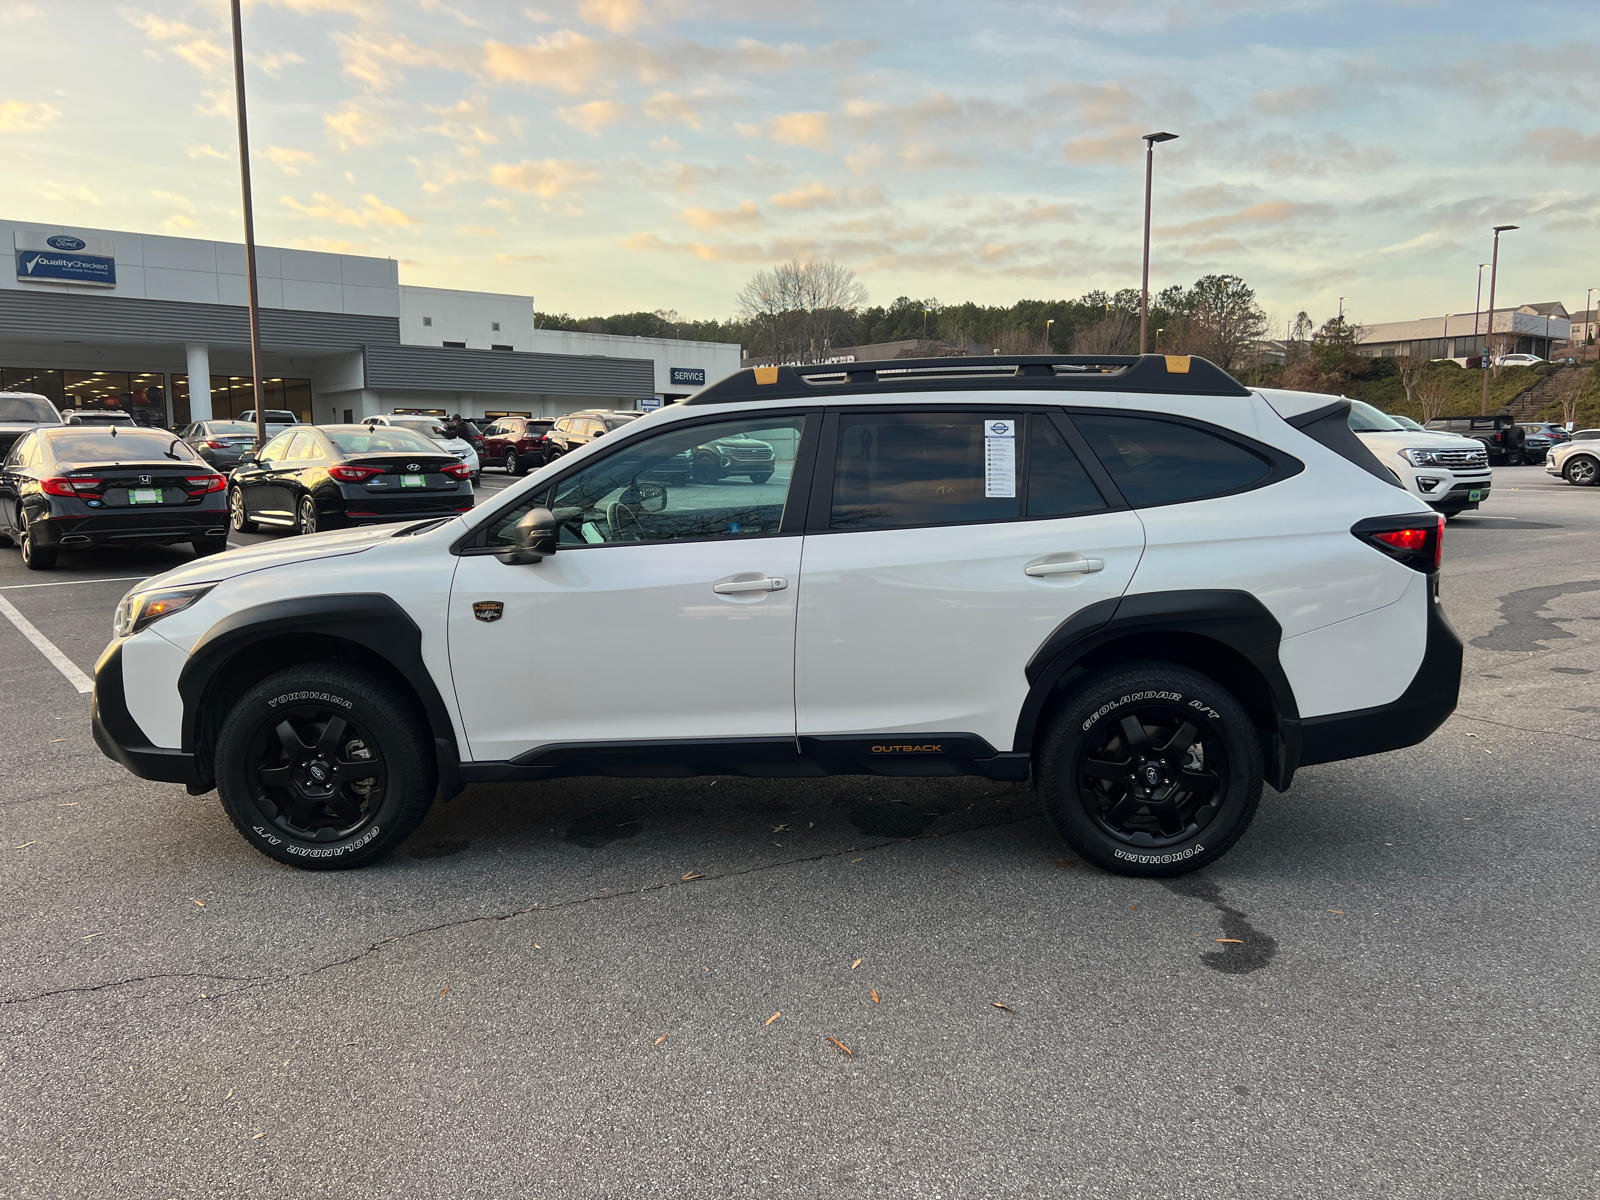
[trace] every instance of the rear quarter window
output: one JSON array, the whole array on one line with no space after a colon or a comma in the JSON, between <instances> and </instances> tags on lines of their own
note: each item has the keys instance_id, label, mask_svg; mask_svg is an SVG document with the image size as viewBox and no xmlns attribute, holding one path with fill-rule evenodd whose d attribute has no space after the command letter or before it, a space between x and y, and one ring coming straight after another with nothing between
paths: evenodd
<instances>
[{"instance_id":1,"label":"rear quarter window","mask_svg":"<svg viewBox=\"0 0 1600 1200\"><path fill-rule=\"evenodd\" d=\"M1274 472L1271 460L1230 440L1191 425L1152 417L1078 414L1071 418L1130 505L1138 508L1192 501L1243 491L1265 483Z\"/></svg>"}]
</instances>

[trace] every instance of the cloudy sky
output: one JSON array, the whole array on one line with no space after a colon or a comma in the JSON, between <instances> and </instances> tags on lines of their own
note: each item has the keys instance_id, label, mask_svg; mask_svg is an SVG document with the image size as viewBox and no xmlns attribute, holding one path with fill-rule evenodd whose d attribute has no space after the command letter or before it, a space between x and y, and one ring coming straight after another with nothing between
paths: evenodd
<instances>
[{"instance_id":1,"label":"cloudy sky","mask_svg":"<svg viewBox=\"0 0 1600 1200\"><path fill-rule=\"evenodd\" d=\"M1152 287L1222 271L1244 275L1280 322L1303 307L1322 320L1344 295L1355 319L1375 321L1470 309L1493 223L1520 224L1502 243L1501 300L1561 300L1575 310L1600 276L1600 3L1562 0L1515 6L1476 0L1102 0L1061 4L749 0L253 0L245 13L259 241L397 257L403 282L536 295L540 309L586 314L668 307L697 318L730 314L736 289L757 267L787 258L833 257L854 267L877 303L902 295L1002 303L1138 285L1143 132L1173 130L1182 138L1158 149ZM0 0L0 41L9 46L0 89L0 211L6 218L238 240L240 232L228 11L218 0Z\"/></svg>"}]
</instances>

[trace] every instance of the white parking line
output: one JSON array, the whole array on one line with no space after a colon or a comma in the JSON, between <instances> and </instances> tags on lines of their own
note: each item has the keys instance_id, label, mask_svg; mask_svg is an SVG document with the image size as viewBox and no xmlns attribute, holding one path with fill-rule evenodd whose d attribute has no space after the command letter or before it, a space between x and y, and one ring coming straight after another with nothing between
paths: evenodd
<instances>
[{"instance_id":1,"label":"white parking line","mask_svg":"<svg viewBox=\"0 0 1600 1200\"><path fill-rule=\"evenodd\" d=\"M0 595L0 611L73 685L79 693L87 694L93 691L93 681L82 671L25 617L9 600Z\"/></svg>"},{"instance_id":2,"label":"white parking line","mask_svg":"<svg viewBox=\"0 0 1600 1200\"><path fill-rule=\"evenodd\" d=\"M11 590L20 590L32 588L96 584L108 582L138 581L149 577L141 576L137 577L114 577L95 579L77 579L22 585L0 585L0 591Z\"/></svg>"}]
</instances>

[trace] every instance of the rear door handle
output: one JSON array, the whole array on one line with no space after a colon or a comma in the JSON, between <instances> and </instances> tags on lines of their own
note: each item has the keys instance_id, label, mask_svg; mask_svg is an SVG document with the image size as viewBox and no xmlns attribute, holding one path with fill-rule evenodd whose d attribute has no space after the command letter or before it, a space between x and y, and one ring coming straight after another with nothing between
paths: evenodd
<instances>
[{"instance_id":1,"label":"rear door handle","mask_svg":"<svg viewBox=\"0 0 1600 1200\"><path fill-rule=\"evenodd\" d=\"M718 594L734 594L777 591L786 589L788 585L787 578L761 578L760 579L738 580L713 585L713 591Z\"/></svg>"},{"instance_id":2,"label":"rear door handle","mask_svg":"<svg viewBox=\"0 0 1600 1200\"><path fill-rule=\"evenodd\" d=\"M1060 561L1042 561L1029 564L1025 568L1025 573L1032 577L1045 577L1072 574L1086 574L1103 570L1105 564L1103 560L1091 558Z\"/></svg>"}]
</instances>

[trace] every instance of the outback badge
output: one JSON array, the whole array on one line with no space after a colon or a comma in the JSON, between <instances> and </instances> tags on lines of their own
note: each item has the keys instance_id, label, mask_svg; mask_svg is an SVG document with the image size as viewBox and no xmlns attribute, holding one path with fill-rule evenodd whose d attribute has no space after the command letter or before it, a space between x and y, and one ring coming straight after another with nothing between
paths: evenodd
<instances>
[{"instance_id":1,"label":"outback badge","mask_svg":"<svg viewBox=\"0 0 1600 1200\"><path fill-rule=\"evenodd\" d=\"M477 620L485 622L495 622L503 617L504 603L499 601L480 601L473 604L473 613Z\"/></svg>"}]
</instances>

